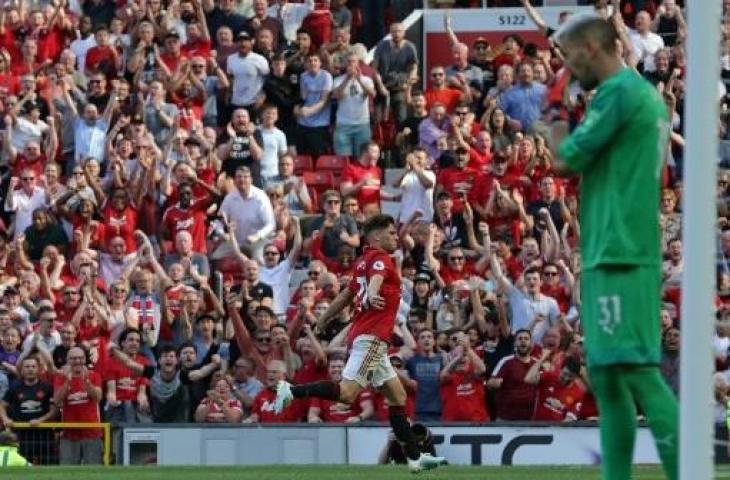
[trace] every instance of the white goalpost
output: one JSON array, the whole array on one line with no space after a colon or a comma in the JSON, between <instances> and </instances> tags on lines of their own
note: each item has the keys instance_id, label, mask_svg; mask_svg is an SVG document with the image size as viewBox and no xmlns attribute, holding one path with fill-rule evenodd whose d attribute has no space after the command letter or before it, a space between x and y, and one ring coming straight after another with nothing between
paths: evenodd
<instances>
[{"instance_id":1,"label":"white goalpost","mask_svg":"<svg viewBox=\"0 0 730 480\"><path fill-rule=\"evenodd\" d=\"M718 152L717 126L721 4L721 0L688 0L687 78L685 127L686 141L684 168L683 219L683 244L684 268L682 280L680 382L681 380L679 471L681 480L709 480L714 478L714 435L712 381L714 363L710 348L714 327L715 259L716 244L715 225L716 160Z\"/></svg>"}]
</instances>

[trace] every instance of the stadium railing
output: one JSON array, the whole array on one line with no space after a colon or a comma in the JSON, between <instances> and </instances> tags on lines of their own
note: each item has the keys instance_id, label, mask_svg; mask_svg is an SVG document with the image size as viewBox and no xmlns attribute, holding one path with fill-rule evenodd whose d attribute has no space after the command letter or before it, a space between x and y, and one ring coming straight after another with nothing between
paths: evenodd
<instances>
[{"instance_id":1,"label":"stadium railing","mask_svg":"<svg viewBox=\"0 0 730 480\"><path fill-rule=\"evenodd\" d=\"M108 423L97 423L93 422L77 423L53 422L42 423L38 425L32 425L26 422L13 422L12 429L19 436L22 452L34 452L45 461L40 463L58 463L58 455L60 435L60 430L75 429L101 429L103 433L103 463L106 467L111 464L112 442L112 425ZM26 459L36 464L31 457Z\"/></svg>"}]
</instances>

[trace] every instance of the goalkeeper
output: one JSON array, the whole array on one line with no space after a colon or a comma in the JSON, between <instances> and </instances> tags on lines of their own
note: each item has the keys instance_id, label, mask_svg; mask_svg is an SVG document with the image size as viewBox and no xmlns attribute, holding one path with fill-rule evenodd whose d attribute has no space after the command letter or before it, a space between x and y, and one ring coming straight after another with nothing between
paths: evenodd
<instances>
[{"instance_id":1,"label":"goalkeeper","mask_svg":"<svg viewBox=\"0 0 730 480\"><path fill-rule=\"evenodd\" d=\"M582 315L590 380L598 402L602 453L602 476L604 480L630 480L636 425L636 403L640 406L646 417L666 473L671 480L677 479L678 415L677 400L660 376L660 275L661 257L659 227L660 171L669 133L667 108L656 89L635 71L626 67L619 55L619 40L615 28L603 18L590 14L571 17L554 36L565 58L565 64L586 91L597 90L581 124L570 135L565 121L552 124L552 146L556 149L557 167L562 173L582 175L580 215L582 268Z\"/></svg>"}]
</instances>

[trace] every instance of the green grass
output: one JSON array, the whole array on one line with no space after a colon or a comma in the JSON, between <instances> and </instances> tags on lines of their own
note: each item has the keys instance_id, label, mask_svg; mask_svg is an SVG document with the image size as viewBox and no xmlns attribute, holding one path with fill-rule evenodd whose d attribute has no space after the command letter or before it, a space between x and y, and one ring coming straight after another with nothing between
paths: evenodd
<instances>
[{"instance_id":1,"label":"green grass","mask_svg":"<svg viewBox=\"0 0 730 480\"><path fill-rule=\"evenodd\" d=\"M0 479L19 480L212 480L393 480L399 479L472 480L600 480L598 468L588 467L465 467L449 466L415 476L411 475L404 466L278 466L232 467L158 467L154 466L138 467L41 467L26 469L0 469ZM660 480L665 478L659 467L642 466L635 469L634 480ZM730 478L727 473L717 478Z\"/></svg>"}]
</instances>

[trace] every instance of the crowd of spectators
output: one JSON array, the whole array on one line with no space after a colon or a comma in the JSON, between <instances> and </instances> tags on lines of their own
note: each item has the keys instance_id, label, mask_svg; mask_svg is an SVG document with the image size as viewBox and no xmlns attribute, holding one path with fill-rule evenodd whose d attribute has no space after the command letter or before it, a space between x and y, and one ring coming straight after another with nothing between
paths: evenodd
<instances>
[{"instance_id":1,"label":"crowd of spectators","mask_svg":"<svg viewBox=\"0 0 730 480\"><path fill-rule=\"evenodd\" d=\"M363 247L358 227L366 217L395 204L401 242L397 258L403 281L402 300L389 356L409 394L408 411L413 421L571 421L598 416L585 371L581 332L578 180L554 177L548 125L556 118L577 124L591 96L572 83L552 43L527 44L517 35L507 35L499 45L479 37L471 46L461 43L445 15L454 63L432 66L426 79L419 78L422 58L398 21L385 25L413 2L383 1L152 0L7 2L0 13L0 99L2 114L3 227L0 233L0 422L7 428L24 421L195 422L355 422L385 420L388 408L378 391L366 391L350 406L326 401L296 402L278 415L273 412L274 387L283 377L297 383L340 378L347 352L348 311L325 332L314 332L313 325L349 280L351 264ZM599 0L594 8L609 17L621 34L626 62L655 84L665 100L673 123L662 178L661 228L665 255L661 320L665 352L661 368L672 389L678 390L679 307L682 260L681 221L685 25L680 1L622 0L617 9ZM715 347L719 372L727 369L730 344L730 230L726 200L729 175L718 179L718 326ZM64 431L59 452L63 464L101 461L100 430ZM553 32L527 0L519 2L546 38ZM400 168L386 185L383 159L385 152ZM730 375L718 375L718 398L726 396ZM26 445L30 461L49 460ZM363 61L370 46L376 46L372 65ZM730 72L727 47L722 72ZM727 136L724 115L719 135Z\"/></svg>"}]
</instances>

